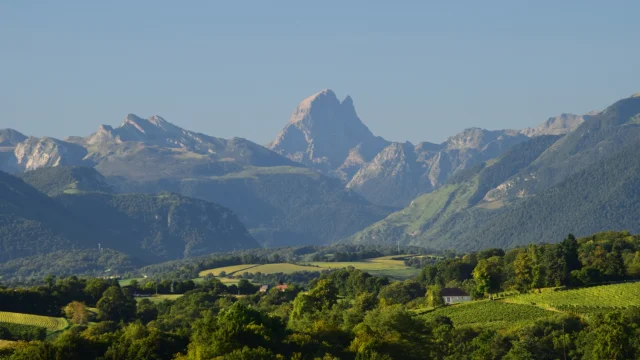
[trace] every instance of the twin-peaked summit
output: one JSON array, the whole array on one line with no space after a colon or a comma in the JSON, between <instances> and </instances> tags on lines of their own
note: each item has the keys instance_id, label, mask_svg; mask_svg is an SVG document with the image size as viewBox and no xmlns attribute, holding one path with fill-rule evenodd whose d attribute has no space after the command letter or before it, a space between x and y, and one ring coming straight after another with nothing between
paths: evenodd
<instances>
[{"instance_id":1,"label":"twin-peaked summit","mask_svg":"<svg viewBox=\"0 0 640 360\"><path fill-rule=\"evenodd\" d=\"M374 135L362 122L357 115L351 97L347 96L341 103L332 90L325 89L303 100L294 111L288 123L272 143L268 145L269 148L294 160L333 175L346 179L354 174L354 168L362 163L370 160L383 148L388 145L387 141Z\"/></svg>"},{"instance_id":2,"label":"twin-peaked summit","mask_svg":"<svg viewBox=\"0 0 640 360\"><path fill-rule=\"evenodd\" d=\"M565 115L533 129L522 130L486 130L478 128L467 129L439 144L424 142L416 145L409 143L393 143L373 134L357 115L351 97L347 97L340 102L333 91L326 89L303 100L294 111L288 123L268 147L278 153L329 175L340 178L349 188L356 191L372 202L380 205L404 206L421 193L429 192L445 183L450 175L458 171L499 156L511 146L526 140L531 136L568 132L582 121L582 117Z\"/></svg>"}]
</instances>

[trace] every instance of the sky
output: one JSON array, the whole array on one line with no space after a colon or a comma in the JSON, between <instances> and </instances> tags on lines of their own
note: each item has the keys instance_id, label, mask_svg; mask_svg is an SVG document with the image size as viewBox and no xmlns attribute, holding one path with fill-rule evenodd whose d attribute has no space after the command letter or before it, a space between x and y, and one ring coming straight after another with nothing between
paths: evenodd
<instances>
[{"instance_id":1,"label":"sky","mask_svg":"<svg viewBox=\"0 0 640 360\"><path fill-rule=\"evenodd\" d=\"M327 87L341 98L351 94L359 117L374 133L392 141L439 142L469 126L493 129L530 127L562 112L581 113L596 110L640 91L639 1L327 1L65 1L0 1L0 128L14 128L28 135L63 138L70 135L87 136L101 124L118 125L129 112L145 118L156 114L181 127L219 137L243 137L262 144L271 141L286 123L300 100Z\"/></svg>"}]
</instances>

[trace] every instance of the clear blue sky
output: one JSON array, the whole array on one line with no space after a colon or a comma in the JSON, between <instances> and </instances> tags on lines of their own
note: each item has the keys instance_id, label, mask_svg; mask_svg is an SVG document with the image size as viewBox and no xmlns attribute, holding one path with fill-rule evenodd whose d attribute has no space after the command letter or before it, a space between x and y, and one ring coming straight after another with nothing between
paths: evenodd
<instances>
[{"instance_id":1,"label":"clear blue sky","mask_svg":"<svg viewBox=\"0 0 640 360\"><path fill-rule=\"evenodd\" d=\"M562 112L584 113L640 91L640 1L347 1L6 1L0 2L0 128L11 127L34 136L88 135L103 123L117 126L128 112L144 117L157 114L180 126L220 137L240 136L263 144L274 138L301 99L324 88L331 88L341 97L351 95L361 119L377 134L393 141L440 141L466 127L519 128L534 125Z\"/></svg>"}]
</instances>

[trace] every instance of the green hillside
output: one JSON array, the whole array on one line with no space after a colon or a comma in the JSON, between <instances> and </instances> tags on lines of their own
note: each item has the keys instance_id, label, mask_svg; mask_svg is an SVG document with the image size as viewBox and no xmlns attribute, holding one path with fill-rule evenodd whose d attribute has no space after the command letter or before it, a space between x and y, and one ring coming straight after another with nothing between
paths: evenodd
<instances>
[{"instance_id":1,"label":"green hillside","mask_svg":"<svg viewBox=\"0 0 640 360\"><path fill-rule=\"evenodd\" d=\"M386 218L356 234L349 240L357 243L397 241L407 244L420 245L430 247L447 247L448 239L440 241L452 228L451 222L455 222L464 214L474 207L483 208L499 208L504 204L483 202L483 198L487 191L498 185L525 167L533 161L550 146L561 137L555 136L541 136L515 146L500 158L490 163L484 163L459 173L452 177L446 185L436 191L421 196L416 199L407 207L390 215Z\"/></svg>"},{"instance_id":2,"label":"green hillside","mask_svg":"<svg viewBox=\"0 0 640 360\"><path fill-rule=\"evenodd\" d=\"M76 215L57 202L15 177L0 171L0 261L5 261L12 258L27 256L43 252L49 252L79 246L82 235L89 233L90 229L78 219Z\"/></svg>"},{"instance_id":3,"label":"green hillside","mask_svg":"<svg viewBox=\"0 0 640 360\"><path fill-rule=\"evenodd\" d=\"M532 196L540 193L551 187L560 183L598 162L610 157L615 153L628 146L637 145L640 141L640 98L632 97L616 102L597 115L586 117L584 122L575 130L567 135L552 146L530 165L508 181L508 187L499 191L493 191L490 196L501 199L513 199L523 196Z\"/></svg>"},{"instance_id":4,"label":"green hillside","mask_svg":"<svg viewBox=\"0 0 640 360\"><path fill-rule=\"evenodd\" d=\"M27 183L44 193L50 196L56 196L64 193L89 192L112 192L111 187L106 182L103 176L94 169L87 167L78 167L58 166L49 168L42 168L17 174L17 176Z\"/></svg>"},{"instance_id":5,"label":"green hillside","mask_svg":"<svg viewBox=\"0 0 640 360\"><path fill-rule=\"evenodd\" d=\"M476 221L461 228L455 239L462 248L471 248L477 239L482 239L483 246L508 246L521 245L533 242L546 242L553 241L554 234L572 232L578 235L586 235L594 232L615 229L624 229L634 232L640 231L640 219L636 216L640 211L640 147L633 145L590 167L572 176L565 181L536 196L525 199L506 208L494 211L476 210Z\"/></svg>"},{"instance_id":6,"label":"green hillside","mask_svg":"<svg viewBox=\"0 0 640 360\"><path fill-rule=\"evenodd\" d=\"M64 194L51 199L16 177L0 172L0 260L7 260L71 249L97 249L99 243L103 247L123 252L148 262L154 262L216 252L250 248L259 246L233 212L219 205L175 194L148 195L138 194L127 194L119 195L83 192L72 194ZM50 184L65 184L66 180L51 179ZM47 185L51 190L57 187Z\"/></svg>"},{"instance_id":7,"label":"green hillside","mask_svg":"<svg viewBox=\"0 0 640 360\"><path fill-rule=\"evenodd\" d=\"M117 190L123 192L149 192L170 191L220 204L233 210L261 244L273 247L312 244L326 244L348 236L388 215L393 209L373 205L354 192L345 189L338 179L329 178L307 168L282 166L284 167L250 167L242 171L219 176L195 177L178 180L166 180L150 182L132 182L122 181L116 185Z\"/></svg>"},{"instance_id":8,"label":"green hillside","mask_svg":"<svg viewBox=\"0 0 640 360\"><path fill-rule=\"evenodd\" d=\"M640 231L640 222L634 214L638 213L640 179L640 98L629 98L617 102L599 114L587 117L584 123L573 132L559 139L552 137L540 137L515 147L497 161L460 172L451 178L448 184L434 192L417 198L406 208L354 235L348 241L359 243L400 241L405 244L417 245L440 249L473 250L489 247L512 247L518 245L554 241L555 234L568 233L583 235L600 231L625 229L633 231Z\"/></svg>"}]
</instances>

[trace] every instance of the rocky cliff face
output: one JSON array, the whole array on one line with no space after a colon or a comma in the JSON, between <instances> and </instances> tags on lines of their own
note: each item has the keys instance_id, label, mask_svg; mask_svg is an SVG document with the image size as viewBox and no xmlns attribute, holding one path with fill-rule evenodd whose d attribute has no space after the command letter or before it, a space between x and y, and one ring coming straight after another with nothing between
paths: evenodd
<instances>
[{"instance_id":1,"label":"rocky cliff face","mask_svg":"<svg viewBox=\"0 0 640 360\"><path fill-rule=\"evenodd\" d=\"M326 174L330 174L346 180L352 176L362 164L370 160L383 148L389 143L384 139L374 136L368 128L361 122L356 113L352 100L349 96L340 102L333 91L326 89L309 97L301 102L293 113L287 125L267 147L291 159L321 171Z\"/></svg>"},{"instance_id":2,"label":"rocky cliff face","mask_svg":"<svg viewBox=\"0 0 640 360\"><path fill-rule=\"evenodd\" d=\"M467 129L439 144L423 142L415 146L409 143L392 143L374 135L357 116L352 99L348 97L340 103L333 91L326 89L302 101L295 110L286 126L267 147L279 153L328 175L341 179L347 186L375 204L400 207L405 206L418 195L432 191L442 185L454 173L499 156L512 146L522 142L531 137L566 134L578 127L584 120L585 116L565 114L549 119L535 128L528 128L521 131L513 130L499 130L493 131L476 128Z\"/></svg>"},{"instance_id":3,"label":"rocky cliff face","mask_svg":"<svg viewBox=\"0 0 640 360\"><path fill-rule=\"evenodd\" d=\"M356 173L347 186L374 203L385 204L396 206L406 206L409 202L420 194L429 192L445 183L448 178L457 171L465 169L498 156L514 145L527 140L528 137L517 132L508 130L492 131L475 128L470 128L450 138L442 144L438 145L429 143L424 143L414 146L409 143L402 144L394 143L381 151L372 161L365 165Z\"/></svg>"},{"instance_id":4,"label":"rocky cliff face","mask_svg":"<svg viewBox=\"0 0 640 360\"><path fill-rule=\"evenodd\" d=\"M87 154L87 150L79 145L47 137L39 138L31 137L19 143L15 147L14 152L15 160L11 165L14 171L25 171L32 170L43 167L51 167L63 165L85 165L84 159Z\"/></svg>"}]
</instances>

